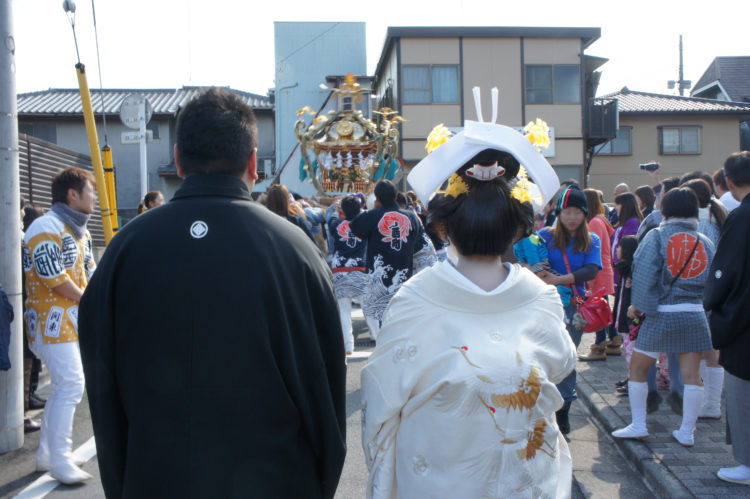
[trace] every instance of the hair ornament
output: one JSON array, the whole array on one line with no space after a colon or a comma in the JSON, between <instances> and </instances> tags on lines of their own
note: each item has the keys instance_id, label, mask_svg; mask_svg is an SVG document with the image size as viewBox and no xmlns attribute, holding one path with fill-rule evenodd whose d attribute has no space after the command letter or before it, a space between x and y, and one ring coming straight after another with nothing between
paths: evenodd
<instances>
[{"instance_id":1,"label":"hair ornament","mask_svg":"<svg viewBox=\"0 0 750 499\"><path fill-rule=\"evenodd\" d=\"M462 179L460 175L455 173L449 178L448 185L445 190L437 191L437 193L456 198L463 194L469 194L469 187L467 183Z\"/></svg>"},{"instance_id":2,"label":"hair ornament","mask_svg":"<svg viewBox=\"0 0 750 499\"><path fill-rule=\"evenodd\" d=\"M533 201L536 196L543 202L550 199L559 188L559 180L554 170L541 153L539 147L549 147L548 127L541 119L529 124L527 132L532 131L532 136L528 138L522 133L508 126L497 124L499 90L492 88L492 122L484 122L481 110L480 91L476 86L473 91L478 121L465 120L463 130L451 135L444 125L439 125L430 135L426 149L430 152L412 169L408 176L408 181L422 202L427 204L434 193L439 192L440 186L454 175L458 169L484 150L490 149L510 154L519 164L524 166L528 176L526 179L518 179L515 186L522 190L528 190ZM474 165L466 171L472 173L471 177L476 180L491 180L504 174L500 165L496 164L491 166ZM516 191L523 198L527 197L520 191ZM526 181L531 187L526 188ZM538 147L534 141L540 142Z\"/></svg>"},{"instance_id":3,"label":"hair ornament","mask_svg":"<svg viewBox=\"0 0 750 499\"><path fill-rule=\"evenodd\" d=\"M435 126L428 136L427 139L427 143L425 147L427 154L429 154L446 142L452 137L453 133L442 123L438 124L440 125Z\"/></svg>"},{"instance_id":4,"label":"hair ornament","mask_svg":"<svg viewBox=\"0 0 750 499\"><path fill-rule=\"evenodd\" d=\"M467 169L465 173L476 180L485 181L490 181L504 174L505 170L503 167L498 165L497 161L491 165L486 165L474 164L471 168Z\"/></svg>"},{"instance_id":5,"label":"hair ornament","mask_svg":"<svg viewBox=\"0 0 750 499\"><path fill-rule=\"evenodd\" d=\"M515 185L511 190L511 197L512 197L522 203L530 203L536 209L537 205L540 205L542 200L538 187L529 180L525 169L522 165L517 176L517 181Z\"/></svg>"},{"instance_id":6,"label":"hair ornament","mask_svg":"<svg viewBox=\"0 0 750 499\"><path fill-rule=\"evenodd\" d=\"M524 128L525 136L537 150L541 152L542 147L546 149L550 147L549 128L547 123L539 118L537 118L535 122L529 122Z\"/></svg>"}]
</instances>

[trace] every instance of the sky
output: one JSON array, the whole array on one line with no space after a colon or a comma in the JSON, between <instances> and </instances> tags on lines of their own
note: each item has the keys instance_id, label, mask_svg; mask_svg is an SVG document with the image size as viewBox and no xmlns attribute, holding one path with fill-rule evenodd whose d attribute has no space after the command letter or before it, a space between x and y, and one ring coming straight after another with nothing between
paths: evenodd
<instances>
[{"instance_id":1,"label":"sky","mask_svg":"<svg viewBox=\"0 0 750 499\"><path fill-rule=\"evenodd\" d=\"M585 53L610 59L601 69L602 75L598 95L616 91L626 86L632 90L676 94L667 88L667 80L678 80L679 35L683 34L685 79L696 83L715 56L750 55L750 40L747 33L746 3L739 0L720 0L713 4L652 0L632 0L627 2L576 0L558 1L454 0L450 1L384 0L377 2L318 2L291 0L248 2L240 0L132 0L126 1L94 0L103 80L99 81L91 0L78 0L75 22L81 61L86 64L90 88L177 88L187 85L211 85L226 86L263 95L274 86L274 21L325 21L366 22L368 74L373 74L382 49L388 26L521 26L600 27L602 36ZM18 93L55 88L78 88L74 68L77 59L71 26L59 0L12 0L16 49L16 89Z\"/></svg>"}]
</instances>

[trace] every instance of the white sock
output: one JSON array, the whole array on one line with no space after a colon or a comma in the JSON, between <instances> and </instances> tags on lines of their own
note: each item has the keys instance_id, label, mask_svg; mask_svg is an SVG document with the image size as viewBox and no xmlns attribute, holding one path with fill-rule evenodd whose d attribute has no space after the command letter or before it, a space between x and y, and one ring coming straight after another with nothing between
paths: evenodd
<instances>
[{"instance_id":1,"label":"white sock","mask_svg":"<svg viewBox=\"0 0 750 499\"><path fill-rule=\"evenodd\" d=\"M703 407L709 409L716 410L720 410L721 396L723 390L724 370L722 367L706 367L703 379L704 385L704 398Z\"/></svg>"},{"instance_id":2,"label":"white sock","mask_svg":"<svg viewBox=\"0 0 750 499\"><path fill-rule=\"evenodd\" d=\"M701 386L684 384L683 403L683 414L681 426L678 432L688 435L692 435L697 420L698 414L703 402L704 388Z\"/></svg>"},{"instance_id":3,"label":"white sock","mask_svg":"<svg viewBox=\"0 0 750 499\"><path fill-rule=\"evenodd\" d=\"M699 374L701 378L703 381L704 387L706 383L706 361L707 360L703 359L700 361L699 370Z\"/></svg>"},{"instance_id":4,"label":"white sock","mask_svg":"<svg viewBox=\"0 0 750 499\"><path fill-rule=\"evenodd\" d=\"M648 392L648 382L640 382L628 381L628 392L632 421L632 426L636 429L647 433L646 422L646 404Z\"/></svg>"}]
</instances>

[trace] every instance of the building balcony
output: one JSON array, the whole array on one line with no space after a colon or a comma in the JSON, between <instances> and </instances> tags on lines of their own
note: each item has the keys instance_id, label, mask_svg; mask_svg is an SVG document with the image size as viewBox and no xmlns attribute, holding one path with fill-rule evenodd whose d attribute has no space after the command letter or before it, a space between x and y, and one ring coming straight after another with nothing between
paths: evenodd
<instances>
[{"instance_id":1,"label":"building balcony","mask_svg":"<svg viewBox=\"0 0 750 499\"><path fill-rule=\"evenodd\" d=\"M586 128L584 136L586 140L586 145L592 147L606 142L615 138L618 127L618 104L616 99L589 99L586 109L587 118L586 121Z\"/></svg>"}]
</instances>

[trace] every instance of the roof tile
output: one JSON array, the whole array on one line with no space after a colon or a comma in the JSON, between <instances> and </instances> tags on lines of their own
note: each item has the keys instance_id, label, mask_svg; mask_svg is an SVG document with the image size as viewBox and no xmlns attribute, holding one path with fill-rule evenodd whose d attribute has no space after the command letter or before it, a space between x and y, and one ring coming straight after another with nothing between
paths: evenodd
<instances>
[{"instance_id":1,"label":"roof tile","mask_svg":"<svg viewBox=\"0 0 750 499\"><path fill-rule=\"evenodd\" d=\"M618 112L625 114L651 113L698 114L750 114L750 103L720 101L716 100L632 91L626 87L619 91L596 98L603 101L615 99L618 101Z\"/></svg>"},{"instance_id":2,"label":"roof tile","mask_svg":"<svg viewBox=\"0 0 750 499\"><path fill-rule=\"evenodd\" d=\"M203 90L209 87L184 87L180 89L106 89L102 91L97 89L91 89L92 104L95 114L119 114L121 102L129 95L134 94L142 94L147 97L152 107L154 114L175 114L183 104L199 94ZM51 89L42 91L18 94L17 99L18 113L43 115L47 114L60 115L79 115L83 112L78 89ZM272 109L273 105L269 97L242 91L230 89L245 101L249 106L255 109Z\"/></svg>"}]
</instances>

